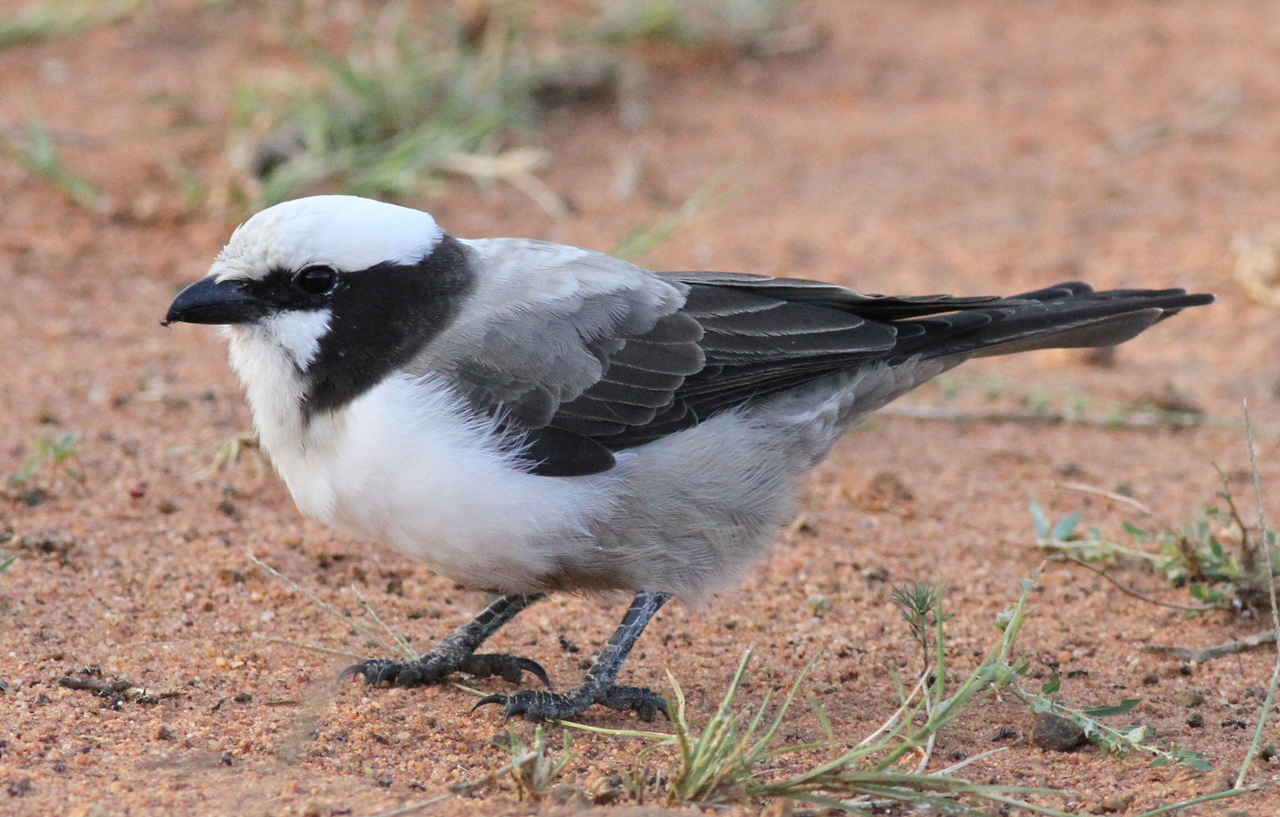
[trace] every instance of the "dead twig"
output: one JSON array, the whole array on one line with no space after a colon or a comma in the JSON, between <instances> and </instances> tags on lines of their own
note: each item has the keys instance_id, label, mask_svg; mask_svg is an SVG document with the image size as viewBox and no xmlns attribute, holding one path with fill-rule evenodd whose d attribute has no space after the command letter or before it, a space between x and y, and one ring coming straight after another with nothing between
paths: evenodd
<instances>
[{"instance_id":1,"label":"dead twig","mask_svg":"<svg viewBox=\"0 0 1280 817\"><path fill-rule=\"evenodd\" d=\"M1086 569L1105 579L1126 594L1145 602L1186 612L1206 612L1220 609L1213 605L1188 606L1164 601L1147 596L1123 584L1104 571L1076 558L1064 555L1058 555L1061 560Z\"/></svg>"},{"instance_id":2,"label":"dead twig","mask_svg":"<svg viewBox=\"0 0 1280 817\"><path fill-rule=\"evenodd\" d=\"M397 817L421 810L454 796L453 792L450 792L393 809L370 816L373 817Z\"/></svg>"},{"instance_id":3,"label":"dead twig","mask_svg":"<svg viewBox=\"0 0 1280 817\"><path fill-rule=\"evenodd\" d=\"M506 181L528 197L549 216L558 220L566 218L571 214L568 204L543 181L533 174L537 171L544 169L549 162L549 155L544 151L528 148L519 148L492 156L454 152L444 158L445 169L458 174L470 176L475 180Z\"/></svg>"},{"instance_id":4,"label":"dead twig","mask_svg":"<svg viewBox=\"0 0 1280 817\"><path fill-rule=\"evenodd\" d=\"M1054 481L1050 483L1055 487L1096 495L1113 501L1128 505L1146 517L1155 517L1154 513L1142 503L1132 497L1113 492L1083 483Z\"/></svg>"},{"instance_id":5,"label":"dead twig","mask_svg":"<svg viewBox=\"0 0 1280 817\"><path fill-rule=\"evenodd\" d=\"M381 646L389 652L398 652L399 644L389 644L381 639L378 634L361 624L352 617L341 612L331 604L321 599L316 595L258 558L250 552L247 557L255 564L287 584L295 591L304 595L326 612L338 618L348 626L364 637L367 641Z\"/></svg>"},{"instance_id":6,"label":"dead twig","mask_svg":"<svg viewBox=\"0 0 1280 817\"><path fill-rule=\"evenodd\" d=\"M1260 547L1251 541L1249 527L1244 521L1235 503L1229 488L1229 482L1225 473L1215 465L1223 488L1219 495L1227 503L1229 517L1239 530L1241 538L1240 547L1242 572L1247 583L1252 585L1271 580L1269 562L1265 570L1259 565L1258 554ZM1249 442L1251 458L1253 456L1252 447L1252 439ZM1265 550L1265 540L1260 548Z\"/></svg>"},{"instance_id":7,"label":"dead twig","mask_svg":"<svg viewBox=\"0 0 1280 817\"><path fill-rule=\"evenodd\" d=\"M335 649L293 640L275 637L264 636L255 632L254 636L270 642L340 657L352 659L356 661L364 660L367 656L361 654L343 650Z\"/></svg>"},{"instance_id":8,"label":"dead twig","mask_svg":"<svg viewBox=\"0 0 1280 817\"><path fill-rule=\"evenodd\" d=\"M1194 108L1177 118L1156 123L1114 136L1107 141L1107 146L1116 157L1125 158L1165 144L1176 139L1219 131L1239 107L1243 97L1240 87L1233 83L1222 83L1210 91Z\"/></svg>"},{"instance_id":9,"label":"dead twig","mask_svg":"<svg viewBox=\"0 0 1280 817\"><path fill-rule=\"evenodd\" d=\"M126 700L136 703L145 704L157 703L160 699L179 697L186 693L180 689L165 689L152 691L135 685L124 679L106 679L91 673L80 673L62 677L57 682L62 688L87 691L99 697Z\"/></svg>"},{"instance_id":10,"label":"dead twig","mask_svg":"<svg viewBox=\"0 0 1280 817\"><path fill-rule=\"evenodd\" d=\"M1278 632L1274 628L1246 638L1203 649L1197 649L1164 645L1146 645L1141 648L1142 652L1182 658L1197 663L1202 663L1229 655L1241 653L1249 649L1276 642Z\"/></svg>"},{"instance_id":11,"label":"dead twig","mask_svg":"<svg viewBox=\"0 0 1280 817\"><path fill-rule=\"evenodd\" d=\"M391 640L391 642L399 653L411 661L418 658L418 654L404 635L395 631L383 621L375 609L365 598L356 585L352 584L350 588L357 597L366 613L379 625Z\"/></svg>"},{"instance_id":12,"label":"dead twig","mask_svg":"<svg viewBox=\"0 0 1280 817\"><path fill-rule=\"evenodd\" d=\"M1243 405L1246 425L1246 434L1258 512L1260 547L1265 565L1265 576L1273 624L1271 632L1273 639L1280 630L1280 613L1274 579L1272 575L1273 553L1262 498L1260 473L1258 469L1252 423L1246 400ZM1277 657L1267 694L1262 706L1253 738L1242 764L1235 783L1236 787L1242 786L1253 759L1258 752L1270 714L1274 706L1277 691L1280 686L1280 650Z\"/></svg>"},{"instance_id":13,"label":"dead twig","mask_svg":"<svg viewBox=\"0 0 1280 817\"><path fill-rule=\"evenodd\" d=\"M879 409L876 414L958 422L1013 422L1043 424L1072 424L1122 429L1144 429L1170 426L1181 427L1194 427L1219 424L1202 414L1190 412L1146 411L1118 415L1108 414L1087 414L1079 412L1013 411L973 412L926 405L897 403Z\"/></svg>"}]
</instances>

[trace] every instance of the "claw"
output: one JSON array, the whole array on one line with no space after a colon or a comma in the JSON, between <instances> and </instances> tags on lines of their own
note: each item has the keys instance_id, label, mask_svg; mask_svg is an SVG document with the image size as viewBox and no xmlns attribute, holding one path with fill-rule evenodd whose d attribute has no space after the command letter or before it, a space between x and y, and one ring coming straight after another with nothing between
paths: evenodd
<instances>
[{"instance_id":1,"label":"claw","mask_svg":"<svg viewBox=\"0 0 1280 817\"><path fill-rule=\"evenodd\" d=\"M580 710L584 707L574 705L563 696L553 693L530 690L521 690L509 696L499 695L490 695L483 698L475 704L472 711L486 704L501 704L504 720L519 716L531 721L542 721L550 718L565 717Z\"/></svg>"},{"instance_id":2,"label":"claw","mask_svg":"<svg viewBox=\"0 0 1280 817\"><path fill-rule=\"evenodd\" d=\"M394 682L399 674L399 666L397 662L384 659L371 659L346 667L338 676L338 681L344 681L356 676L361 676L367 685L378 686L385 682Z\"/></svg>"},{"instance_id":3,"label":"claw","mask_svg":"<svg viewBox=\"0 0 1280 817\"><path fill-rule=\"evenodd\" d=\"M473 707L470 711L473 713L482 706L492 704L501 704L505 706L508 702L508 696L494 694L482 697Z\"/></svg>"},{"instance_id":4,"label":"claw","mask_svg":"<svg viewBox=\"0 0 1280 817\"><path fill-rule=\"evenodd\" d=\"M521 670L526 671L538 678L549 691L553 688L548 675L541 665L530 659L522 657L517 657L517 664ZM512 683L519 683L521 679L517 679Z\"/></svg>"},{"instance_id":5,"label":"claw","mask_svg":"<svg viewBox=\"0 0 1280 817\"><path fill-rule=\"evenodd\" d=\"M342 670L337 677L337 682L343 682L358 675L363 676L364 672L363 664L353 664Z\"/></svg>"}]
</instances>

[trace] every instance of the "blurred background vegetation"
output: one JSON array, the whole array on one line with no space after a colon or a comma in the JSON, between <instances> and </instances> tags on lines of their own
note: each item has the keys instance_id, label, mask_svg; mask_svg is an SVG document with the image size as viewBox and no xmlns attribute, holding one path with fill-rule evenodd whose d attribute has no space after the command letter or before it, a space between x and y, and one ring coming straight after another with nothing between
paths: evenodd
<instances>
[{"instance_id":1,"label":"blurred background vegetation","mask_svg":"<svg viewBox=\"0 0 1280 817\"><path fill-rule=\"evenodd\" d=\"M550 161L536 138L540 121L553 110L585 106L612 105L623 127L635 129L645 122L646 62L677 51L716 60L758 59L815 48L823 37L793 0L591 0L566 6L522 0L477 0L339 4L292 0L261 4L260 11L280 45L297 56L295 69L282 73L248 64L233 78L233 106L226 122L226 171L211 178L192 168L175 168L173 180L189 207L221 210L233 218L284 199L317 192L338 192L403 200L439 193L449 177L465 176L482 185L511 183L551 216L563 216L568 205L536 176ZM0 48L70 36L94 27L116 24L146 11L138 0L38 0L0 19ZM45 129L38 110L32 110L23 124L0 129L0 154L60 188L76 203L93 208L102 202L94 182L65 165L58 148L62 137Z\"/></svg>"}]
</instances>

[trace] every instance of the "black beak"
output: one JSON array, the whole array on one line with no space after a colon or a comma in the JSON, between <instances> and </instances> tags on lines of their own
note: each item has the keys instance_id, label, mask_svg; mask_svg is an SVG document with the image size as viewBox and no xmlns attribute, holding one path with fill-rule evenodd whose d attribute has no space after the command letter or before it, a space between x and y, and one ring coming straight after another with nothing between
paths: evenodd
<instances>
[{"instance_id":1,"label":"black beak","mask_svg":"<svg viewBox=\"0 0 1280 817\"><path fill-rule=\"evenodd\" d=\"M215 276L208 276L186 287L176 298L170 307L163 322L166 326L174 322L183 322L199 324L241 324L254 322L268 314L267 304L230 282L219 282Z\"/></svg>"}]
</instances>

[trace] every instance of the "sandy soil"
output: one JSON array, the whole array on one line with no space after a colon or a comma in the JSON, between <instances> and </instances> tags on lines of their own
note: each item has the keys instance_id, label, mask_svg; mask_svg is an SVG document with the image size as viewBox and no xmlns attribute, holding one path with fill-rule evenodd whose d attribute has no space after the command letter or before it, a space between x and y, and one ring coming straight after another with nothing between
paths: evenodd
<instances>
[{"instance_id":1,"label":"sandy soil","mask_svg":"<svg viewBox=\"0 0 1280 817\"><path fill-rule=\"evenodd\" d=\"M394 629L427 646L483 603L483 597L367 543L349 541L300 518L282 486L252 453L225 471L210 468L217 445L250 426L218 337L199 327L158 327L176 289L202 274L232 225L184 204L174 168L190 168L209 183L225 176L225 129L233 88L296 66L275 19L254 6L174 0L146 5L128 21L60 41L0 50L0 126L11 129L36 111L62 142L66 162L109 196L99 212L79 207L11 162L0 161L0 475L19 473L44 435L80 434L69 474L47 466L0 503L1 552L19 557L0 580L0 814L370 815L426 799L506 763L506 726L461 689L381 690L332 683L346 659L280 643L283 639L360 653L375 651L307 598L249 561L254 553L333 605L362 618L357 589ZM538 137L556 159L544 180L573 203L573 215L554 221L512 188L481 195L464 180L424 205L459 236L528 235L607 249L639 221L682 200L720 167L734 167L731 193L641 260L654 268L713 268L821 278L872 292L1003 293L1081 277L1102 286L1180 286L1219 293L1219 305L1181 316L1120 349L1109 368L1053 353L970 364L951 393L930 387L904 401L976 411L1019 409L1018 390L989 402L988 377L1100 404L1177 396L1236 424L1248 399L1264 487L1279 486L1280 321L1232 280L1234 237L1262 235L1280 213L1280 6L1243 0L1144 3L813 0L804 4L829 35L821 48L763 61L664 53L651 61L646 124L627 132L607 105L555 113ZM1238 427L1107 429L1074 424L937 421L889 415L850 435L804 488L805 529L782 534L773 558L704 610L664 609L626 668L631 681L668 689L668 671L684 686L695 724L711 714L743 650L757 648L744 703L787 685L820 649L810 682L841 736L860 736L894 711L892 672L917 672L916 649L889 598L892 584L939 578L948 584L954 664L964 669L996 638L992 620L1040 562L1026 503L1035 498L1055 517L1076 509L1117 540L1126 519L1150 526L1130 507L1058 487L1063 479L1130 494L1168 521L1188 520L1217 491L1216 462L1245 500L1251 496L1246 443ZM1081 707L1142 698L1130 720L1209 758L1221 771L1202 774L1088 748L1064 755L1028 746L1031 712L1015 700L989 701L942 736L933 768L1004 745L966 770L973 781L1056 787L1067 794L1038 800L1070 811L1131 813L1225 787L1246 751L1276 654L1271 646L1199 665L1140 652L1144 644L1213 645L1265 629L1264 623L1217 614L1191 618L1123 594L1097 576L1058 564L1044 572L1021 644L1035 677L1062 674L1061 701ZM522 804L505 780L433 807L442 813L495 814L584 808L618 769L670 770L667 754L636 761L639 744L623 738L574 734L574 758L554 799ZM535 657L564 685L610 632L621 607L567 596L527 611L494 644ZM57 683L89 668L167 696L155 703L104 699ZM1273 787L1195 813L1276 814L1280 796ZM1155 576L1129 567L1118 578L1161 601L1190 601ZM787 740L819 738L818 722L798 709ZM633 194L619 199L616 180L638 161L644 172ZM629 728L632 718L593 710L587 722ZM1271 778L1277 761L1262 759L1250 780ZM489 693L510 687L489 679L473 685Z\"/></svg>"}]
</instances>

